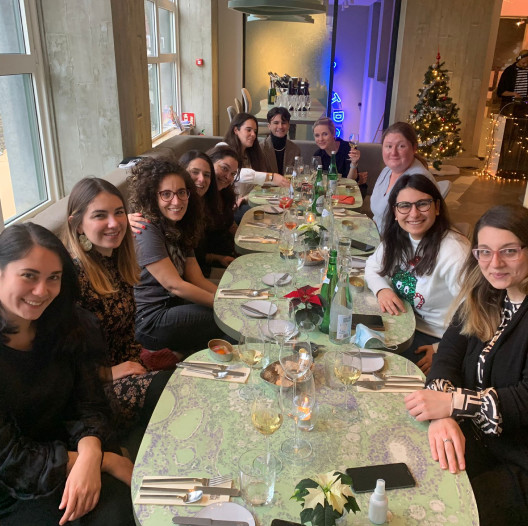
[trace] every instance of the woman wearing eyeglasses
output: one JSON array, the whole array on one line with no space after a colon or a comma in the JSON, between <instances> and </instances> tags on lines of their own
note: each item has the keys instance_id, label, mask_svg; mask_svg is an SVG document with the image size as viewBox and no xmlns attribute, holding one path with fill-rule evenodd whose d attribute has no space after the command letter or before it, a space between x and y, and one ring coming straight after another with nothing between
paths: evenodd
<instances>
[{"instance_id":1,"label":"woman wearing eyeglasses","mask_svg":"<svg viewBox=\"0 0 528 526\"><path fill-rule=\"evenodd\" d=\"M412 344L402 355L415 362L425 373L429 371L434 353L446 327L446 315L460 288L459 273L469 249L468 240L451 228L445 203L435 184L422 174L402 175L395 184L390 194L384 221L383 241L366 263L365 276L369 287L377 297L381 310L395 315L405 311L403 300L407 300L414 310L417 327Z\"/></svg>"},{"instance_id":2,"label":"woman wearing eyeglasses","mask_svg":"<svg viewBox=\"0 0 528 526\"><path fill-rule=\"evenodd\" d=\"M166 349L185 355L204 348L210 339L223 336L213 320L213 300L217 287L203 276L193 251L203 234L204 227L202 205L190 175L178 164L159 159L146 158L135 166L129 179L130 203L132 208L150 222L148 228L135 238L137 259L140 266L140 282L135 287L135 297L137 306L136 323L136 338L147 350L154 351Z\"/></svg>"},{"instance_id":3,"label":"woman wearing eyeglasses","mask_svg":"<svg viewBox=\"0 0 528 526\"><path fill-rule=\"evenodd\" d=\"M479 511L481 525L503 524L524 525L528 516L528 283L528 211L519 205L502 205L490 209L478 221L473 234L473 253L466 258L462 274L462 287L458 298L461 303L441 342L426 383L427 388L407 396L405 401L408 412L419 421L430 420L429 439L432 455L442 469L448 469L453 473L466 469L474 491Z\"/></svg>"}]
</instances>

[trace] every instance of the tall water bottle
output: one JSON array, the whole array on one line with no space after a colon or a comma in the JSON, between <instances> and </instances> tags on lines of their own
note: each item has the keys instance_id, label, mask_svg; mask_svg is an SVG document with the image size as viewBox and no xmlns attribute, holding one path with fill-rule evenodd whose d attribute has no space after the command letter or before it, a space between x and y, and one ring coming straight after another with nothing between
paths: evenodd
<instances>
[{"instance_id":1,"label":"tall water bottle","mask_svg":"<svg viewBox=\"0 0 528 526\"><path fill-rule=\"evenodd\" d=\"M323 320L320 325L319 330L327 335L329 332L331 309L331 304L333 296L337 283L337 269L336 265L337 255L337 251L333 248L330 252L329 264L327 269L326 276L321 287L321 294L324 311Z\"/></svg>"},{"instance_id":2,"label":"tall water bottle","mask_svg":"<svg viewBox=\"0 0 528 526\"><path fill-rule=\"evenodd\" d=\"M344 266L342 266L338 283L331 304L330 314L329 337L331 342L338 345L350 343L351 339L352 325L352 317L353 309L352 296L350 290L348 269Z\"/></svg>"}]
</instances>

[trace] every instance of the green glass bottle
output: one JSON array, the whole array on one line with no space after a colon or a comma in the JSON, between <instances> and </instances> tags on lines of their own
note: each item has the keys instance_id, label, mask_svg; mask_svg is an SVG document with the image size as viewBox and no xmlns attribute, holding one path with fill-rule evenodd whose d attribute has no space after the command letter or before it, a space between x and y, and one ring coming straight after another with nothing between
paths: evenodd
<instances>
[{"instance_id":1,"label":"green glass bottle","mask_svg":"<svg viewBox=\"0 0 528 526\"><path fill-rule=\"evenodd\" d=\"M276 100L276 89L273 81L270 77L270 86L268 90L268 104L269 106L273 106L275 104Z\"/></svg>"},{"instance_id":2,"label":"green glass bottle","mask_svg":"<svg viewBox=\"0 0 528 526\"><path fill-rule=\"evenodd\" d=\"M337 251L333 248L330 252L329 264L327 269L326 276L321 288L321 294L324 310L323 320L319 328L320 331L326 334L329 334L331 303L337 284L338 279L337 270Z\"/></svg>"},{"instance_id":3,"label":"green glass bottle","mask_svg":"<svg viewBox=\"0 0 528 526\"><path fill-rule=\"evenodd\" d=\"M319 165L317 169L316 179L314 185L314 195L312 207L312 212L318 216L322 215L323 208L325 195L322 172L322 165Z\"/></svg>"},{"instance_id":4,"label":"green glass bottle","mask_svg":"<svg viewBox=\"0 0 528 526\"><path fill-rule=\"evenodd\" d=\"M350 292L348 268L344 267L341 270L337 287L331 303L331 307L329 331L329 338L332 343L339 345L350 343L351 339L351 332L353 312L353 307L352 296Z\"/></svg>"},{"instance_id":5,"label":"green glass bottle","mask_svg":"<svg viewBox=\"0 0 528 526\"><path fill-rule=\"evenodd\" d=\"M337 193L337 184L339 176L337 168L336 159L336 152L332 150L331 155L331 161L329 167L327 181L328 179L328 193L331 197Z\"/></svg>"}]
</instances>

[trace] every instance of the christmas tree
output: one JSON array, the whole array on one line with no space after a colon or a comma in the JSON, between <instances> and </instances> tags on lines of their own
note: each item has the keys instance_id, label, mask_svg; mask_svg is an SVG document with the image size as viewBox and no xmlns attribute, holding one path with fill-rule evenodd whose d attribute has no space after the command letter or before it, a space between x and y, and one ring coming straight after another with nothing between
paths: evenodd
<instances>
[{"instance_id":1,"label":"christmas tree","mask_svg":"<svg viewBox=\"0 0 528 526\"><path fill-rule=\"evenodd\" d=\"M414 128L418 137L418 151L427 159L433 161L434 169L439 170L442 163L441 159L455 156L463 151L461 139L459 135L460 130L459 126L461 122L458 116L458 108L449 95L449 91L447 70L443 68L444 62L440 63L440 53L438 53L436 63L430 66L425 75L423 86L418 93L418 101L410 114L408 121Z\"/></svg>"}]
</instances>

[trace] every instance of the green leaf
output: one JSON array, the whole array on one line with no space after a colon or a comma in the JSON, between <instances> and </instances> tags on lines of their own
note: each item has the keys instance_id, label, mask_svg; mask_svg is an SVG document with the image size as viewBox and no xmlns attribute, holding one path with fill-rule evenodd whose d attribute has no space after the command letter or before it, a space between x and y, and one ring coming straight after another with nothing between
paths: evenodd
<instances>
[{"instance_id":1,"label":"green leaf","mask_svg":"<svg viewBox=\"0 0 528 526\"><path fill-rule=\"evenodd\" d=\"M345 505L345 509L350 512L350 511L354 512L354 514L358 511L360 511L360 509L355 498L356 497L350 496L347 497L347 502Z\"/></svg>"},{"instance_id":2,"label":"green leaf","mask_svg":"<svg viewBox=\"0 0 528 526\"><path fill-rule=\"evenodd\" d=\"M310 508L306 508L301 511L300 516L301 522L302 524L306 524L308 522L312 522L312 526L314 524L313 519L313 510Z\"/></svg>"}]
</instances>

